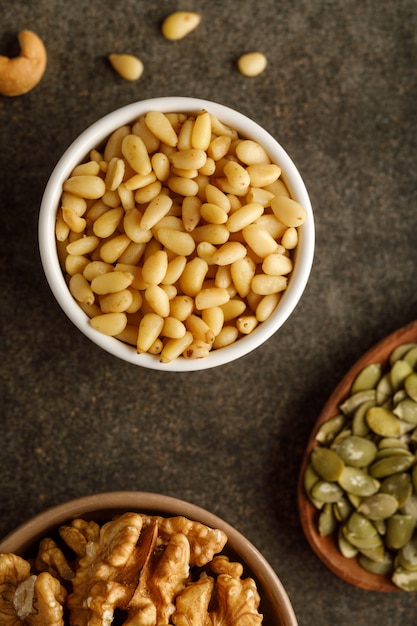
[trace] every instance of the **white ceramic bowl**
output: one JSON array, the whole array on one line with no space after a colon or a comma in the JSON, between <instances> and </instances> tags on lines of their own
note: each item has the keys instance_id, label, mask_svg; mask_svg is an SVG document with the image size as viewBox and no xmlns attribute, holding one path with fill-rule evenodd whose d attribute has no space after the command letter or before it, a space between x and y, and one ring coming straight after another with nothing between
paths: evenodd
<instances>
[{"instance_id":1,"label":"white ceramic bowl","mask_svg":"<svg viewBox=\"0 0 417 626\"><path fill-rule=\"evenodd\" d=\"M268 626L297 626L297 620L289 598L281 582L273 569L258 550L239 532L217 516L195 505L173 497L145 492L110 492L82 497L56 506L41 513L21 525L9 534L0 544L0 553L13 553L25 557L31 556L36 549L40 539L49 535L61 525L77 517L81 517L101 522L108 520L113 516L125 512L138 512L169 517L180 515L214 528L222 529L229 539L224 550L230 557L239 561L245 566L244 575L255 579L261 599L260 611L264 614L263 625Z\"/></svg>"},{"instance_id":2,"label":"white ceramic bowl","mask_svg":"<svg viewBox=\"0 0 417 626\"><path fill-rule=\"evenodd\" d=\"M189 371L206 369L225 364L241 357L256 349L268 339L283 325L295 308L301 297L308 281L313 261L315 238L314 218L310 201L305 185L295 165L284 149L269 133L248 117L224 105L200 99L183 97L165 97L136 102L116 110L97 121L81 134L67 149L55 167L46 186L40 208L38 232L41 260L48 283L56 299L68 317L83 334L106 351L128 362L148 368L169 371ZM283 180L286 184L293 199L299 202L307 212L307 219L299 229L299 242L294 254L294 265L288 286L277 308L268 320L259 325L251 334L241 338L231 345L211 352L206 358L193 360L181 357L169 363L160 363L159 357L148 354L138 354L134 348L115 338L104 335L91 326L87 317L70 294L59 263L55 235L55 220L63 183L69 176L73 168L85 159L91 149L99 147L114 130L123 125L132 122L139 116L149 111L196 113L205 109L238 131L240 136L256 140L265 148L271 159L281 167Z\"/></svg>"}]
</instances>

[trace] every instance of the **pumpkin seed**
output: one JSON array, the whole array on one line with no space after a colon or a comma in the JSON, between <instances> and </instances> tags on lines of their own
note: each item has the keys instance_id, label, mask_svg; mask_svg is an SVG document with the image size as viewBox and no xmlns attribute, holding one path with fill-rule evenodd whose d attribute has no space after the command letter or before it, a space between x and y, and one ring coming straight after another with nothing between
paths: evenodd
<instances>
[{"instance_id":1,"label":"pumpkin seed","mask_svg":"<svg viewBox=\"0 0 417 626\"><path fill-rule=\"evenodd\" d=\"M405 391L406 391L409 397L413 400L417 402L417 373L413 372L408 376L404 382Z\"/></svg>"},{"instance_id":2,"label":"pumpkin seed","mask_svg":"<svg viewBox=\"0 0 417 626\"><path fill-rule=\"evenodd\" d=\"M359 563L365 570L378 575L385 576L389 575L393 570L393 560L391 556L386 552L383 559L379 561L371 559L363 554L359 554L358 561Z\"/></svg>"},{"instance_id":3,"label":"pumpkin seed","mask_svg":"<svg viewBox=\"0 0 417 626\"><path fill-rule=\"evenodd\" d=\"M349 542L344 535L342 527L340 526L337 539L338 547L342 555L346 558L354 558L358 553L358 549Z\"/></svg>"},{"instance_id":4,"label":"pumpkin seed","mask_svg":"<svg viewBox=\"0 0 417 626\"><path fill-rule=\"evenodd\" d=\"M377 454L378 449L375 443L368 439L354 435L350 435L336 442L333 449L344 462L345 464L356 467L365 467L371 464L374 460Z\"/></svg>"},{"instance_id":5,"label":"pumpkin seed","mask_svg":"<svg viewBox=\"0 0 417 626\"><path fill-rule=\"evenodd\" d=\"M389 494L377 493L373 495L363 499L357 510L370 520L383 520L393 515L398 509L398 502L395 497Z\"/></svg>"},{"instance_id":6,"label":"pumpkin seed","mask_svg":"<svg viewBox=\"0 0 417 626\"><path fill-rule=\"evenodd\" d=\"M417 591L417 572L407 570L401 567L397 567L394 572L392 576L392 580L396 586L406 591Z\"/></svg>"},{"instance_id":7,"label":"pumpkin seed","mask_svg":"<svg viewBox=\"0 0 417 626\"><path fill-rule=\"evenodd\" d=\"M341 498L343 494L343 491L337 483L321 480L319 480L313 487L311 491L312 497L317 500L324 503L330 503L335 502Z\"/></svg>"},{"instance_id":8,"label":"pumpkin seed","mask_svg":"<svg viewBox=\"0 0 417 626\"><path fill-rule=\"evenodd\" d=\"M387 528L385 541L388 548L398 550L407 544L410 540L414 531L416 521L413 516L400 514L396 513L387 520Z\"/></svg>"},{"instance_id":9,"label":"pumpkin seed","mask_svg":"<svg viewBox=\"0 0 417 626\"><path fill-rule=\"evenodd\" d=\"M380 363L373 363L364 367L358 374L354 380L351 387L350 393L354 394L358 392L367 390L375 388L382 375L382 367Z\"/></svg>"},{"instance_id":10,"label":"pumpkin seed","mask_svg":"<svg viewBox=\"0 0 417 626\"><path fill-rule=\"evenodd\" d=\"M414 534L412 538L400 549L398 557L398 561L400 566L409 571L417 571L417 535Z\"/></svg>"},{"instance_id":11,"label":"pumpkin seed","mask_svg":"<svg viewBox=\"0 0 417 626\"><path fill-rule=\"evenodd\" d=\"M339 478L344 468L344 462L337 453L330 449L325 447L317 447L312 450L311 461L312 467L321 478L326 481L337 481Z\"/></svg>"},{"instance_id":12,"label":"pumpkin seed","mask_svg":"<svg viewBox=\"0 0 417 626\"><path fill-rule=\"evenodd\" d=\"M390 411L379 406L377 407L371 407L366 414L366 420L368 425L374 433L383 437L395 437L401 435L401 429L400 420Z\"/></svg>"},{"instance_id":13,"label":"pumpkin seed","mask_svg":"<svg viewBox=\"0 0 417 626\"><path fill-rule=\"evenodd\" d=\"M415 371L417 367L417 344L414 344L412 348L409 349L403 357L403 361L404 360L410 364Z\"/></svg>"},{"instance_id":14,"label":"pumpkin seed","mask_svg":"<svg viewBox=\"0 0 417 626\"><path fill-rule=\"evenodd\" d=\"M341 522L346 521L352 512L353 511L353 507L350 501L347 498L343 497L333 504L334 511L334 515L337 521Z\"/></svg>"},{"instance_id":15,"label":"pumpkin seed","mask_svg":"<svg viewBox=\"0 0 417 626\"><path fill-rule=\"evenodd\" d=\"M342 413L331 418L322 424L317 432L315 437L320 443L325 444L331 442L335 437L341 430L346 422L346 418Z\"/></svg>"},{"instance_id":16,"label":"pumpkin seed","mask_svg":"<svg viewBox=\"0 0 417 626\"><path fill-rule=\"evenodd\" d=\"M368 390L360 391L354 394L349 396L339 407L343 414L347 416L351 416L359 406L365 402L372 401L376 400L376 392L373 388Z\"/></svg>"},{"instance_id":17,"label":"pumpkin seed","mask_svg":"<svg viewBox=\"0 0 417 626\"><path fill-rule=\"evenodd\" d=\"M406 398L401 400L393 410L394 415L403 420L413 425L417 425L417 402L410 398Z\"/></svg>"},{"instance_id":18,"label":"pumpkin seed","mask_svg":"<svg viewBox=\"0 0 417 626\"><path fill-rule=\"evenodd\" d=\"M375 478L383 478L399 472L403 472L409 469L414 464L414 456L406 454L394 454L373 463L369 469L369 474Z\"/></svg>"},{"instance_id":19,"label":"pumpkin seed","mask_svg":"<svg viewBox=\"0 0 417 626\"><path fill-rule=\"evenodd\" d=\"M334 515L333 507L331 503L326 503L323 508L319 516L318 523L318 528L320 536L327 536L332 534L336 530L337 526L337 521Z\"/></svg>"},{"instance_id":20,"label":"pumpkin seed","mask_svg":"<svg viewBox=\"0 0 417 626\"><path fill-rule=\"evenodd\" d=\"M400 508L403 507L411 496L412 490L411 478L409 474L405 472L403 472L389 476L382 481L379 493L387 493L393 495L398 502Z\"/></svg>"},{"instance_id":21,"label":"pumpkin seed","mask_svg":"<svg viewBox=\"0 0 417 626\"><path fill-rule=\"evenodd\" d=\"M391 383L393 390L396 391L401 388L404 384L405 380L409 375L413 373L413 369L409 363L400 359L393 364L393 365L390 371L390 375Z\"/></svg>"},{"instance_id":22,"label":"pumpkin seed","mask_svg":"<svg viewBox=\"0 0 417 626\"><path fill-rule=\"evenodd\" d=\"M366 437L370 431L370 429L366 421L366 413L369 408L375 406L376 402L375 400L371 400L360 405L355 411L353 415L352 422L352 434L363 437Z\"/></svg>"},{"instance_id":23,"label":"pumpkin seed","mask_svg":"<svg viewBox=\"0 0 417 626\"><path fill-rule=\"evenodd\" d=\"M389 359L389 363L391 368L397 360L401 359L405 359L406 355L409 354L410 350L417 347L417 343L404 343L396 347L391 353Z\"/></svg>"},{"instance_id":24,"label":"pumpkin seed","mask_svg":"<svg viewBox=\"0 0 417 626\"><path fill-rule=\"evenodd\" d=\"M309 464L305 471L303 479L304 481L304 487L307 495L312 503L315 507L315 508L320 510L324 505L323 501L319 501L312 496L311 491L313 487L320 479L319 475L315 472L311 464Z\"/></svg>"},{"instance_id":25,"label":"pumpkin seed","mask_svg":"<svg viewBox=\"0 0 417 626\"><path fill-rule=\"evenodd\" d=\"M338 483L344 490L356 496L364 497L372 495L378 491L380 484L374 477L370 476L367 472L360 468L356 468L348 466L345 466L339 477Z\"/></svg>"},{"instance_id":26,"label":"pumpkin seed","mask_svg":"<svg viewBox=\"0 0 417 626\"><path fill-rule=\"evenodd\" d=\"M392 397L393 393L390 376L388 372L381 377L381 378L377 385L376 390L376 404L381 405Z\"/></svg>"}]
</instances>

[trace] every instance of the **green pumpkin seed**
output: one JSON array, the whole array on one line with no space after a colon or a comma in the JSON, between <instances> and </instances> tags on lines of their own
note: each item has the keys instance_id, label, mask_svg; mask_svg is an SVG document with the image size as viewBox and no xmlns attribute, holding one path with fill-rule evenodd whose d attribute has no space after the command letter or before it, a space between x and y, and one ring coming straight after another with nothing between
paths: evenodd
<instances>
[{"instance_id":1,"label":"green pumpkin seed","mask_svg":"<svg viewBox=\"0 0 417 626\"><path fill-rule=\"evenodd\" d=\"M399 402L393 410L393 413L399 418L413 425L417 425L417 402L410 398L405 398Z\"/></svg>"},{"instance_id":2,"label":"green pumpkin seed","mask_svg":"<svg viewBox=\"0 0 417 626\"><path fill-rule=\"evenodd\" d=\"M404 515L396 513L387 520L387 526L385 542L388 548L398 550L407 544L410 540L414 531L416 521L412 515Z\"/></svg>"},{"instance_id":3,"label":"green pumpkin seed","mask_svg":"<svg viewBox=\"0 0 417 626\"><path fill-rule=\"evenodd\" d=\"M406 471L414 464L414 456L406 454L391 454L390 456L381 459L375 462L369 467L369 474L375 478L384 478L393 474Z\"/></svg>"},{"instance_id":4,"label":"green pumpkin seed","mask_svg":"<svg viewBox=\"0 0 417 626\"><path fill-rule=\"evenodd\" d=\"M388 448L401 448L407 450L409 449L407 443L398 438L392 438L388 437L380 440L378 444L378 447L380 450Z\"/></svg>"},{"instance_id":5,"label":"green pumpkin seed","mask_svg":"<svg viewBox=\"0 0 417 626\"><path fill-rule=\"evenodd\" d=\"M346 491L355 496L365 497L372 495L378 491L380 484L376 479L360 468L356 468L348 466L345 466L338 480L339 485Z\"/></svg>"},{"instance_id":6,"label":"green pumpkin seed","mask_svg":"<svg viewBox=\"0 0 417 626\"><path fill-rule=\"evenodd\" d=\"M354 380L351 387L350 391L351 395L361 391L365 391L371 389L375 389L376 386L381 377L382 373L382 368L380 363L373 363L364 367L358 374Z\"/></svg>"},{"instance_id":7,"label":"green pumpkin seed","mask_svg":"<svg viewBox=\"0 0 417 626\"><path fill-rule=\"evenodd\" d=\"M356 467L365 467L371 464L374 460L377 454L378 449L375 443L368 439L354 435L350 435L340 440L334 444L333 449L344 462L345 464Z\"/></svg>"},{"instance_id":8,"label":"green pumpkin seed","mask_svg":"<svg viewBox=\"0 0 417 626\"><path fill-rule=\"evenodd\" d=\"M404 383L405 390L410 398L415 401L417 402L417 373L413 372L413 373L409 375L406 379Z\"/></svg>"},{"instance_id":9,"label":"green pumpkin seed","mask_svg":"<svg viewBox=\"0 0 417 626\"><path fill-rule=\"evenodd\" d=\"M315 507L315 508L320 509L325 505L321 502L313 498L311 491L313 487L320 479L319 475L315 472L311 464L309 464L306 469L303 477L304 487L307 495L310 500Z\"/></svg>"},{"instance_id":10,"label":"green pumpkin seed","mask_svg":"<svg viewBox=\"0 0 417 626\"><path fill-rule=\"evenodd\" d=\"M412 493L412 494L404 504L401 508L400 512L403 514L409 515L413 516L416 521L417 521L417 495L416 493Z\"/></svg>"},{"instance_id":11,"label":"green pumpkin seed","mask_svg":"<svg viewBox=\"0 0 417 626\"><path fill-rule=\"evenodd\" d=\"M339 485L336 483L323 480L319 480L313 487L311 491L311 495L314 499L324 503L333 503L340 499L343 495L343 492Z\"/></svg>"},{"instance_id":12,"label":"green pumpkin seed","mask_svg":"<svg viewBox=\"0 0 417 626\"><path fill-rule=\"evenodd\" d=\"M375 548L368 549L364 549L360 550L361 555L375 562L382 562L388 554L382 542L380 545ZM392 562L392 556L391 558L391 564Z\"/></svg>"},{"instance_id":13,"label":"green pumpkin seed","mask_svg":"<svg viewBox=\"0 0 417 626\"><path fill-rule=\"evenodd\" d=\"M375 461L395 455L413 457L413 456L409 449L404 448L400 446L394 447L381 449L376 453Z\"/></svg>"},{"instance_id":14,"label":"green pumpkin seed","mask_svg":"<svg viewBox=\"0 0 417 626\"><path fill-rule=\"evenodd\" d=\"M362 554L359 555L358 560L359 564L367 571L371 573L383 576L389 575L393 570L393 559L388 553L384 553L384 558L378 561L370 558Z\"/></svg>"},{"instance_id":15,"label":"green pumpkin seed","mask_svg":"<svg viewBox=\"0 0 417 626\"><path fill-rule=\"evenodd\" d=\"M400 566L407 570L412 571L417 571L417 536L415 535L399 550L398 561Z\"/></svg>"},{"instance_id":16,"label":"green pumpkin seed","mask_svg":"<svg viewBox=\"0 0 417 626\"><path fill-rule=\"evenodd\" d=\"M389 373L383 375L377 385L376 390L376 404L381 405L388 400L390 400L393 394L393 389L391 383L391 379Z\"/></svg>"},{"instance_id":17,"label":"green pumpkin seed","mask_svg":"<svg viewBox=\"0 0 417 626\"><path fill-rule=\"evenodd\" d=\"M401 344L394 349L391 353L389 359L389 363L391 368L397 360L401 359L405 359L406 355L410 352L411 349L417 347L417 344L413 342Z\"/></svg>"},{"instance_id":18,"label":"green pumpkin seed","mask_svg":"<svg viewBox=\"0 0 417 626\"><path fill-rule=\"evenodd\" d=\"M414 370L416 370L417 366L417 346L415 343L414 346L408 350L404 356L402 358L411 365Z\"/></svg>"},{"instance_id":19,"label":"green pumpkin seed","mask_svg":"<svg viewBox=\"0 0 417 626\"><path fill-rule=\"evenodd\" d=\"M366 421L366 413L368 409L376 405L376 400L371 400L360 405L355 411L352 418L352 434L357 436L366 437L370 431L370 429Z\"/></svg>"},{"instance_id":20,"label":"green pumpkin seed","mask_svg":"<svg viewBox=\"0 0 417 626\"><path fill-rule=\"evenodd\" d=\"M341 430L346 422L346 418L342 413L331 418L322 424L317 432L315 437L317 441L323 444L326 444L331 442Z\"/></svg>"},{"instance_id":21,"label":"green pumpkin seed","mask_svg":"<svg viewBox=\"0 0 417 626\"><path fill-rule=\"evenodd\" d=\"M347 519L353 511L353 507L350 501L347 498L343 497L333 504L334 511L334 515L337 521L342 522L347 520Z\"/></svg>"},{"instance_id":22,"label":"green pumpkin seed","mask_svg":"<svg viewBox=\"0 0 417 626\"><path fill-rule=\"evenodd\" d=\"M391 385L394 391L396 391L404 386L405 379L411 374L413 373L413 369L410 364L403 360L399 359L393 365L390 371Z\"/></svg>"},{"instance_id":23,"label":"green pumpkin seed","mask_svg":"<svg viewBox=\"0 0 417 626\"><path fill-rule=\"evenodd\" d=\"M351 416L358 407L365 402L371 401L375 401L376 397L376 391L373 389L368 390L360 391L348 397L339 407L342 412L345 416Z\"/></svg>"},{"instance_id":24,"label":"green pumpkin seed","mask_svg":"<svg viewBox=\"0 0 417 626\"><path fill-rule=\"evenodd\" d=\"M408 591L417 591L417 572L407 570L401 567L397 567L394 572L392 576L392 580L396 586L403 590Z\"/></svg>"},{"instance_id":25,"label":"green pumpkin seed","mask_svg":"<svg viewBox=\"0 0 417 626\"><path fill-rule=\"evenodd\" d=\"M342 555L346 558L354 558L358 553L358 549L349 542L344 535L342 527L339 528L337 541L339 549Z\"/></svg>"},{"instance_id":26,"label":"green pumpkin seed","mask_svg":"<svg viewBox=\"0 0 417 626\"><path fill-rule=\"evenodd\" d=\"M345 526L342 527L343 534L346 540L355 547L359 550L371 549L375 549L383 545L382 539L381 538L376 531L374 533L363 536L356 535L355 533L351 531Z\"/></svg>"},{"instance_id":27,"label":"green pumpkin seed","mask_svg":"<svg viewBox=\"0 0 417 626\"><path fill-rule=\"evenodd\" d=\"M318 528L320 536L327 536L332 534L336 530L337 526L337 521L334 515L333 507L331 503L326 503L323 508L319 516L318 523Z\"/></svg>"},{"instance_id":28,"label":"green pumpkin seed","mask_svg":"<svg viewBox=\"0 0 417 626\"><path fill-rule=\"evenodd\" d=\"M375 528L380 536L384 536L386 533L386 521L383 519L374 520L376 519L372 520L372 521L375 527Z\"/></svg>"},{"instance_id":29,"label":"green pumpkin seed","mask_svg":"<svg viewBox=\"0 0 417 626\"><path fill-rule=\"evenodd\" d=\"M395 497L389 494L377 493L373 495L363 499L357 510L370 520L383 520L393 515L398 509L398 502Z\"/></svg>"},{"instance_id":30,"label":"green pumpkin seed","mask_svg":"<svg viewBox=\"0 0 417 626\"><path fill-rule=\"evenodd\" d=\"M410 474L404 472L403 472L389 476L382 481L379 493L387 493L393 495L398 502L400 508L403 507L411 496L412 492L412 486Z\"/></svg>"},{"instance_id":31,"label":"green pumpkin seed","mask_svg":"<svg viewBox=\"0 0 417 626\"><path fill-rule=\"evenodd\" d=\"M328 448L322 447L315 447L312 452L311 461L313 468L322 479L326 481L337 481L344 467L344 463L337 453Z\"/></svg>"},{"instance_id":32,"label":"green pumpkin seed","mask_svg":"<svg viewBox=\"0 0 417 626\"><path fill-rule=\"evenodd\" d=\"M371 407L366 414L366 420L368 425L374 433L383 437L395 437L401 435L401 426L399 418L397 417L390 411L381 407Z\"/></svg>"}]
</instances>

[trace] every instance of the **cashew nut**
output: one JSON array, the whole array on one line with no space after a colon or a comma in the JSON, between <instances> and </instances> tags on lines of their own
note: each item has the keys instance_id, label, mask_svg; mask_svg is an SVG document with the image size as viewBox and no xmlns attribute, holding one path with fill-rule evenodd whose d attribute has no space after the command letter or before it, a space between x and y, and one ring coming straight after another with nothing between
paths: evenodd
<instances>
[{"instance_id":1,"label":"cashew nut","mask_svg":"<svg viewBox=\"0 0 417 626\"><path fill-rule=\"evenodd\" d=\"M7 96L17 96L28 92L38 84L42 77L46 69L47 55L45 47L41 39L34 32L27 30L23 30L18 34L18 38L21 50L20 55L14 58L10 58L5 56L0 56L0 94Z\"/></svg>"}]
</instances>

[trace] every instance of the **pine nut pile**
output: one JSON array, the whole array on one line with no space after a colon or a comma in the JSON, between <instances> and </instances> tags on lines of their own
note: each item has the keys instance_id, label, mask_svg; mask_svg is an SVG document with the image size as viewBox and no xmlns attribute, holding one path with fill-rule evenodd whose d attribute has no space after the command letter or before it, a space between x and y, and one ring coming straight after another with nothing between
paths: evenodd
<instances>
[{"instance_id":1,"label":"pine nut pile","mask_svg":"<svg viewBox=\"0 0 417 626\"><path fill-rule=\"evenodd\" d=\"M262 146L252 140L244 138L208 111L203 110L194 115L150 111L135 121L115 130L102 148L92 150L87 161L77 166L65 182L56 221L56 236L60 260L72 295L90 319L94 328L135 347L138 353L150 352L166 363L178 357L203 358L211 351L227 346L253 331L273 313L286 289L293 267L293 252L298 243L298 229L306 219L306 210L291 198L281 176L281 168L270 159Z\"/></svg>"}]
</instances>

